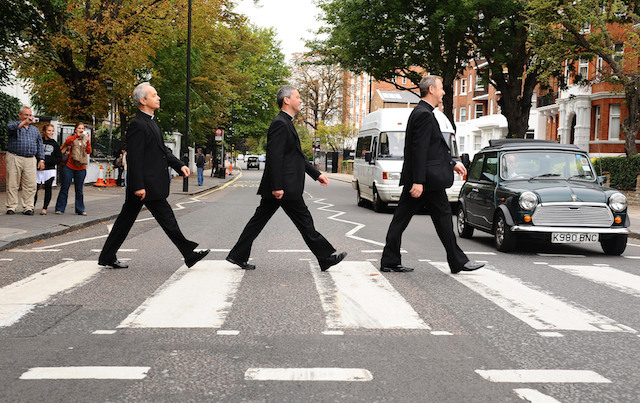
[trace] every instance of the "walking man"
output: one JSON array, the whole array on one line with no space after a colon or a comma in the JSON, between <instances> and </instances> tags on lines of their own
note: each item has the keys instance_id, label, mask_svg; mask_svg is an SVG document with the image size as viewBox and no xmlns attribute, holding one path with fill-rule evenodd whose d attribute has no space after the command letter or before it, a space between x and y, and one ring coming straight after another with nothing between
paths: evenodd
<instances>
[{"instance_id":1,"label":"walking man","mask_svg":"<svg viewBox=\"0 0 640 403\"><path fill-rule=\"evenodd\" d=\"M203 185L204 176L203 176L205 161L205 157L202 152L202 148L198 148L196 158L197 176L198 187Z\"/></svg>"},{"instance_id":2,"label":"walking man","mask_svg":"<svg viewBox=\"0 0 640 403\"><path fill-rule=\"evenodd\" d=\"M386 241L381 260L381 272L410 272L415 269L402 266L400 253L402 235L413 216L426 205L440 240L445 248L450 269L453 274L463 271L472 271L481 268L485 264L471 262L457 244L453 228L451 210L445 190L453 184L453 171L466 176L466 168L452 159L451 152L432 111L441 104L444 93L442 79L438 76L429 75L423 78L419 84L421 100L411 113L407 123L404 151L404 162L400 182L404 187L387 234Z\"/></svg>"},{"instance_id":3,"label":"walking man","mask_svg":"<svg viewBox=\"0 0 640 403\"><path fill-rule=\"evenodd\" d=\"M44 170L44 147L42 138L39 131L34 125L35 121L32 111L29 107L23 105L18 115L20 121L12 121L7 124L8 134L8 139L6 161L6 179L7 183L6 206L6 214L11 215L15 214L18 206L18 190L22 181L22 187L21 202L24 215L34 215L34 199L37 189L37 170Z\"/></svg>"},{"instance_id":4,"label":"walking man","mask_svg":"<svg viewBox=\"0 0 640 403\"><path fill-rule=\"evenodd\" d=\"M253 270L256 266L248 263L252 244L275 212L281 207L293 222L312 252L318 260L321 270L325 271L345 258L346 252L335 254L336 250L315 228L312 217L303 199L305 173L324 186L328 185L329 179L308 162L302 151L299 138L292 121L295 115L301 110L302 100L299 93L293 86L284 85L277 91L277 101L281 111L272 121L267 134L267 148L265 169L258 191L262 198L253 216L247 224L237 242L228 255L226 260L246 270Z\"/></svg>"},{"instance_id":5,"label":"walking man","mask_svg":"<svg viewBox=\"0 0 640 403\"><path fill-rule=\"evenodd\" d=\"M197 243L187 240L182 233L170 205L166 200L169 193L169 178L167 174L169 166L186 177L190 175L190 169L181 162L165 147L160 129L154 120L154 113L160 106L160 98L155 90L147 81L137 86L133 93L133 99L140 110L129 124L126 135L127 165L127 177L126 200L103 247L98 260L100 265L123 270L127 265L117 260L116 253L126 238L144 204L182 254L186 264L189 268L209 254L209 249L196 251Z\"/></svg>"}]
</instances>

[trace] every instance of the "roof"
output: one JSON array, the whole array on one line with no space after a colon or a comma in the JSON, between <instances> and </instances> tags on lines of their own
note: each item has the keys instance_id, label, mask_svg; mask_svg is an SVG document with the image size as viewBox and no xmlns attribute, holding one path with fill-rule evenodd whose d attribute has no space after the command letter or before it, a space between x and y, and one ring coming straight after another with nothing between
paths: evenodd
<instances>
[{"instance_id":1,"label":"roof","mask_svg":"<svg viewBox=\"0 0 640 403\"><path fill-rule=\"evenodd\" d=\"M549 140L516 139L495 139L489 140L489 146L484 148L483 152L489 149L504 150L540 149L552 149L556 150L583 151L576 144L561 144L555 141Z\"/></svg>"},{"instance_id":2,"label":"roof","mask_svg":"<svg viewBox=\"0 0 640 403\"><path fill-rule=\"evenodd\" d=\"M417 104L421 99L415 94L411 92L407 91L386 91L378 90L379 95L385 103L412 103Z\"/></svg>"}]
</instances>

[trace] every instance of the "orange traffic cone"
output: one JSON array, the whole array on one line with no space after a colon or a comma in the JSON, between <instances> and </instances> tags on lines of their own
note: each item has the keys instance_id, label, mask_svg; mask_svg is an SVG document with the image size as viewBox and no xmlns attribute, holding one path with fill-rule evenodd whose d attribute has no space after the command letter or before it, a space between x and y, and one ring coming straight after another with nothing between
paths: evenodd
<instances>
[{"instance_id":1,"label":"orange traffic cone","mask_svg":"<svg viewBox=\"0 0 640 403\"><path fill-rule=\"evenodd\" d=\"M229 175L233 175L232 172L232 165L230 162L229 167Z\"/></svg>"},{"instance_id":2,"label":"orange traffic cone","mask_svg":"<svg viewBox=\"0 0 640 403\"><path fill-rule=\"evenodd\" d=\"M117 186L116 183L115 178L113 178L113 172L114 172L113 168L111 164L110 163L107 170L107 174L106 185L108 187L113 187Z\"/></svg>"},{"instance_id":3,"label":"orange traffic cone","mask_svg":"<svg viewBox=\"0 0 640 403\"><path fill-rule=\"evenodd\" d=\"M94 184L94 186L105 187L106 185L104 179L104 170L102 165L101 163L99 170L99 174L98 179Z\"/></svg>"}]
</instances>

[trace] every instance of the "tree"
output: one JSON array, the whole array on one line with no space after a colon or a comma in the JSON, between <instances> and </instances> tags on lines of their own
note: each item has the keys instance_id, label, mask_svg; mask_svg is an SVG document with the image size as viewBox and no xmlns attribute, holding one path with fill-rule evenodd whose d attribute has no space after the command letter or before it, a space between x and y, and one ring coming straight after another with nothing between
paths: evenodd
<instances>
[{"instance_id":1,"label":"tree","mask_svg":"<svg viewBox=\"0 0 640 403\"><path fill-rule=\"evenodd\" d=\"M593 59L599 56L603 61L602 67L598 72L597 80L603 80L617 85L624 90L629 117L623 121L622 128L625 138L625 151L628 156L638 154L636 143L637 134L640 129L640 68L638 54L640 50L640 37L637 31L637 24L640 19L638 11L639 3L622 0L607 1L599 0L584 0L575 2L563 0L530 0L529 5L529 15L531 24L545 34L546 41L539 49L540 58L551 60L557 67L567 62L570 67L578 59ZM562 81L562 75L556 70L547 69L545 77L554 76Z\"/></svg>"},{"instance_id":2,"label":"tree","mask_svg":"<svg viewBox=\"0 0 640 403\"><path fill-rule=\"evenodd\" d=\"M18 114L21 106L19 99L11 96L0 91L0 150L4 150L7 145L7 125L9 121L18 120Z\"/></svg>"},{"instance_id":3,"label":"tree","mask_svg":"<svg viewBox=\"0 0 640 403\"><path fill-rule=\"evenodd\" d=\"M419 0L321 0L319 6L324 12L323 19L327 26L320 30L319 34L328 34L326 39L313 41L308 44L314 54L319 55L329 63L335 63L355 73L367 72L379 80L391 82L401 89L406 89L395 84L394 77L399 74L407 76L413 83L419 83L424 72L442 76L446 94L443 100L445 114L453 121L453 84L457 76L463 72L472 49L467 31L475 12L468 7L470 3L440 0L427 2Z\"/></svg>"},{"instance_id":4,"label":"tree","mask_svg":"<svg viewBox=\"0 0 640 403\"><path fill-rule=\"evenodd\" d=\"M320 138L322 143L327 145L327 147L334 151L338 151L343 150L348 147L347 140L353 137L353 129L347 124L341 124L330 126L320 123L318 126L315 136Z\"/></svg>"},{"instance_id":5,"label":"tree","mask_svg":"<svg viewBox=\"0 0 640 403\"><path fill-rule=\"evenodd\" d=\"M29 3L22 0L3 0L0 4L0 35L0 85L7 83L11 74L13 66L13 61L11 56L19 51L22 43L24 43L28 33L37 28L35 24L38 20L38 16L34 14L34 10Z\"/></svg>"}]
</instances>

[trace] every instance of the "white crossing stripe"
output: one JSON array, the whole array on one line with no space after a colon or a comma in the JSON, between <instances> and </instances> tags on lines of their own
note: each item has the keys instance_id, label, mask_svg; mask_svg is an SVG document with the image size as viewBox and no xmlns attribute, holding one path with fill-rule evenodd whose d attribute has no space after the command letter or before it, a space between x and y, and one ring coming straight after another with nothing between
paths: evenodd
<instances>
[{"instance_id":1,"label":"white crossing stripe","mask_svg":"<svg viewBox=\"0 0 640 403\"><path fill-rule=\"evenodd\" d=\"M590 280L596 283L601 284L616 290L632 295L636 297L640 297L640 276L629 273L609 267L601 266L577 265L550 265L550 267L560 270L564 272Z\"/></svg>"},{"instance_id":2,"label":"white crossing stripe","mask_svg":"<svg viewBox=\"0 0 640 403\"><path fill-rule=\"evenodd\" d=\"M347 381L351 382L358 381L370 381L374 378L369 370L357 368L248 368L245 373L245 380L278 381Z\"/></svg>"},{"instance_id":3,"label":"white crossing stripe","mask_svg":"<svg viewBox=\"0 0 640 403\"><path fill-rule=\"evenodd\" d=\"M183 266L172 275L160 288L118 326L120 328L220 328L224 323L239 287L245 271L224 260L202 260L191 268Z\"/></svg>"},{"instance_id":4,"label":"white crossing stripe","mask_svg":"<svg viewBox=\"0 0 640 403\"><path fill-rule=\"evenodd\" d=\"M49 380L62 379L111 379L134 380L144 379L151 367L135 367L113 366L75 366L73 367L35 367L22 374L19 379L26 380L41 380L45 379Z\"/></svg>"},{"instance_id":5,"label":"white crossing stripe","mask_svg":"<svg viewBox=\"0 0 640 403\"><path fill-rule=\"evenodd\" d=\"M509 313L537 330L564 330L610 332L626 332L637 333L633 328L617 323L611 319L590 310L561 300L524 284L518 279L506 276L488 268L473 272L452 276L458 281L502 308ZM430 262L433 266L446 273L450 272L447 262Z\"/></svg>"},{"instance_id":6,"label":"white crossing stripe","mask_svg":"<svg viewBox=\"0 0 640 403\"><path fill-rule=\"evenodd\" d=\"M64 262L41 271L19 281L0 288L0 327L10 326L17 322L37 305L45 303L55 295L85 284L102 270L96 261L72 261Z\"/></svg>"},{"instance_id":7,"label":"white crossing stripe","mask_svg":"<svg viewBox=\"0 0 640 403\"><path fill-rule=\"evenodd\" d=\"M321 273L317 265L311 264L311 269L326 317L326 329L358 328L377 329L430 329L403 297L394 288L384 276L379 275L378 271L370 262L362 261L346 261L332 267L330 271Z\"/></svg>"},{"instance_id":8,"label":"white crossing stripe","mask_svg":"<svg viewBox=\"0 0 640 403\"><path fill-rule=\"evenodd\" d=\"M494 382L509 383L611 383L611 381L595 372L588 370L562 370L540 369L534 370L476 370L474 371L487 380Z\"/></svg>"},{"instance_id":9,"label":"white crossing stripe","mask_svg":"<svg viewBox=\"0 0 640 403\"><path fill-rule=\"evenodd\" d=\"M518 388L513 391L522 399L532 403L560 403L560 401L550 396L544 394L534 389L522 388Z\"/></svg>"}]
</instances>

